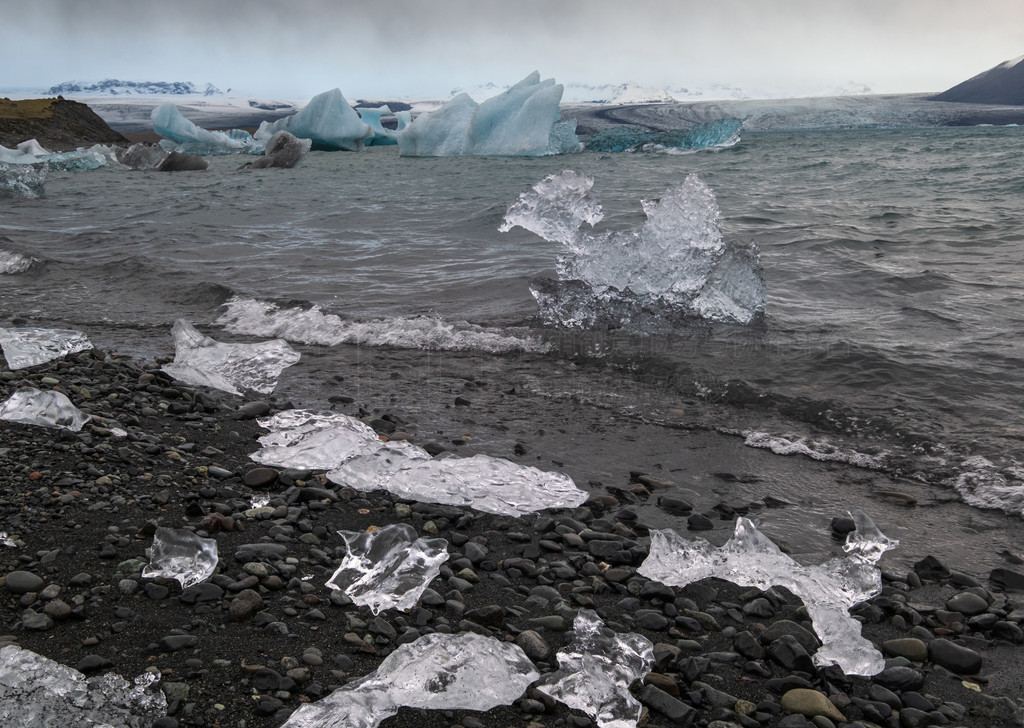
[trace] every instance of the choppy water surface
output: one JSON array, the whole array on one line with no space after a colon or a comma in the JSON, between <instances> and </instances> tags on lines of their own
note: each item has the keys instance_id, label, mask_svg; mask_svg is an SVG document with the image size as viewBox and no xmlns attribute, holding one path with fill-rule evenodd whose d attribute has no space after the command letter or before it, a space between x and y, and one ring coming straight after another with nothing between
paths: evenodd
<instances>
[{"instance_id":1,"label":"choppy water surface","mask_svg":"<svg viewBox=\"0 0 1024 728\"><path fill-rule=\"evenodd\" d=\"M750 445L867 465L959 491L969 503L1024 511L1022 458L1024 231L1024 133L1018 128L966 128L745 134L740 144L720 152L691 154L586 154L536 159L402 159L390 148L372 148L362 153L312 153L297 169L238 172L238 158L213 157L208 173L159 174L108 168L90 172L50 172L44 198L0 200L0 326L15 320L83 329L100 345L151 356L169 354L172 321L184 316L215 337L281 336L316 348L320 363L339 344L486 350L553 396L574 395L644 420L741 431ZM606 214L597 230L630 230L644 223L641 199L655 199L695 170L717 195L725 239L759 245L769 295L765 320L751 326L694 324L643 334L627 330L567 332L538 325L529 279L552 274L560 247L523 230L497 232L508 204L542 177L566 169L589 175ZM569 356L577 362L571 371L553 364Z\"/></svg>"}]
</instances>

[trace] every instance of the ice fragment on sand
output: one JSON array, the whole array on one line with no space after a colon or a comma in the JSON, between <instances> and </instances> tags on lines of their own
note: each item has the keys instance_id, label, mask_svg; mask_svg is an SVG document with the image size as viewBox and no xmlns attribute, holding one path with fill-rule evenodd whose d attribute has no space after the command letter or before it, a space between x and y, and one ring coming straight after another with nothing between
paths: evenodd
<instances>
[{"instance_id":1,"label":"ice fragment on sand","mask_svg":"<svg viewBox=\"0 0 1024 728\"><path fill-rule=\"evenodd\" d=\"M406 524L396 524L371 532L337 531L345 542L347 553L340 566L326 584L329 588L341 590L357 604L368 606L375 615L388 608L408 610L415 606L420 596L448 558L446 539L421 539L414 528Z\"/></svg>"},{"instance_id":2,"label":"ice fragment on sand","mask_svg":"<svg viewBox=\"0 0 1024 728\"><path fill-rule=\"evenodd\" d=\"M881 576L875 564L885 551L899 544L883 535L867 515L858 510L851 512L857 527L847 538L844 548L848 555L816 566L803 566L784 554L746 518L738 518L733 536L720 549L703 540L688 541L672 530L652 530L650 554L638 570L640 574L668 585L681 587L707 577L723 578L740 586L767 589L775 585L784 586L803 601L822 644L814 656L814 662L822 667L837 663L847 674L873 675L885 668L883 657L860 633L861 625L849 615L849 608L881 592Z\"/></svg>"},{"instance_id":3,"label":"ice fragment on sand","mask_svg":"<svg viewBox=\"0 0 1024 728\"><path fill-rule=\"evenodd\" d=\"M0 726L31 726L35 728L66 728L70 726L95 726L105 728L149 728L158 718L166 716L166 697L156 684L160 674L147 672L135 678L134 685L115 673L87 678L80 672L14 645L0 649Z\"/></svg>"},{"instance_id":4,"label":"ice fragment on sand","mask_svg":"<svg viewBox=\"0 0 1024 728\"><path fill-rule=\"evenodd\" d=\"M179 318L171 328L175 346L175 358L173 362L163 367L163 371L188 384L210 387L234 394L241 394L240 390L251 390L266 394L272 392L282 371L299 361L300 355L285 342L279 339L257 343L221 343L203 335L187 322Z\"/></svg>"},{"instance_id":5,"label":"ice fragment on sand","mask_svg":"<svg viewBox=\"0 0 1024 728\"><path fill-rule=\"evenodd\" d=\"M89 419L89 416L80 411L63 393L52 391L44 391L29 387L23 387L15 391L8 400L0 404L0 419L19 423L79 431Z\"/></svg>"},{"instance_id":6,"label":"ice fragment on sand","mask_svg":"<svg viewBox=\"0 0 1024 728\"><path fill-rule=\"evenodd\" d=\"M380 445L380 440L372 428L357 419L342 414L296 410L285 410L270 417L257 420L258 424L272 432L259 438L262 448L249 456L260 464L285 468L308 469L330 469L361 453L371 451Z\"/></svg>"},{"instance_id":7,"label":"ice fragment on sand","mask_svg":"<svg viewBox=\"0 0 1024 728\"><path fill-rule=\"evenodd\" d=\"M529 684L540 676L519 646L471 633L455 635L433 633L399 647L386 657L375 672L347 683L319 702L303 705L290 716L282 728L373 728L405 706L414 708L440 710L459 709L485 711L499 705L509 704L521 696Z\"/></svg>"},{"instance_id":8,"label":"ice fragment on sand","mask_svg":"<svg viewBox=\"0 0 1024 728\"><path fill-rule=\"evenodd\" d=\"M218 550L216 540L197 536L194 532L184 529L175 529L160 527L155 530L152 548L149 550L150 562L142 571L142 577L147 578L163 577L177 579L184 589L199 583L210 577L218 565Z\"/></svg>"},{"instance_id":9,"label":"ice fragment on sand","mask_svg":"<svg viewBox=\"0 0 1024 728\"><path fill-rule=\"evenodd\" d=\"M642 706L629 692L629 685L647 674L653 662L653 645L649 639L637 633L617 634L603 629L603 623L594 611L585 609L579 611L574 623L575 639L566 649L558 652L559 670L545 676L536 688L572 708L580 710L591 716L600 728L635 728L640 717Z\"/></svg>"},{"instance_id":10,"label":"ice fragment on sand","mask_svg":"<svg viewBox=\"0 0 1024 728\"><path fill-rule=\"evenodd\" d=\"M338 88L313 97L305 107L294 115L288 116L271 123L264 121L254 135L257 141L268 141L276 132L284 130L301 139L311 139L313 149L358 151L362 149L365 140L374 136L373 130L361 120L355 110L348 103Z\"/></svg>"},{"instance_id":11,"label":"ice fragment on sand","mask_svg":"<svg viewBox=\"0 0 1024 728\"><path fill-rule=\"evenodd\" d=\"M92 345L85 334L74 330L29 327L25 328L0 329L0 343L9 368L13 370L30 367L56 359L68 354L90 349Z\"/></svg>"},{"instance_id":12,"label":"ice fragment on sand","mask_svg":"<svg viewBox=\"0 0 1024 728\"><path fill-rule=\"evenodd\" d=\"M579 229L584 221L594 225L602 216L600 207L588 197L593 180L569 170L557 175L549 175L510 205L500 229L505 233L517 225L566 247L557 262L558 280L550 284L531 287L544 319L551 324L575 327L605 323L624 324L646 311L668 318L694 316L715 320L749 323L764 313L766 296L764 279L756 247L725 244L718 224L720 212L713 192L693 173L683 183L667 190L660 200L642 202L648 221L638 230L592 235Z\"/></svg>"},{"instance_id":13,"label":"ice fragment on sand","mask_svg":"<svg viewBox=\"0 0 1024 728\"><path fill-rule=\"evenodd\" d=\"M0 531L0 546L9 547L16 547L17 545L15 541L10 537L6 531Z\"/></svg>"}]
</instances>

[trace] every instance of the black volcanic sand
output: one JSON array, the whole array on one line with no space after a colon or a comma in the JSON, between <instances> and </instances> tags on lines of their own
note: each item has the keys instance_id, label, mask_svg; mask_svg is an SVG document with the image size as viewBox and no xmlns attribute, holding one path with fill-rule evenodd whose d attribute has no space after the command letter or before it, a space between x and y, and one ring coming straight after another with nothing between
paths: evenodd
<instances>
[{"instance_id":1,"label":"black volcanic sand","mask_svg":"<svg viewBox=\"0 0 1024 728\"><path fill-rule=\"evenodd\" d=\"M699 458L686 467L666 467L664 435L581 402L540 397L487 379L487 358L449 357L474 372L463 378L447 368L426 386L407 367L415 354L378 352L322 389L323 406L361 417L386 437L406 437L435 451L484 452L570 473L593 493L586 506L516 519L395 499L384 493L363 494L333 485L316 472L259 471L249 457L263 431L252 418L261 405L174 382L154 366L93 350L29 370L0 372L0 397L24 385L61 390L94 419L78 433L0 422L0 526L17 544L0 548L0 645L10 642L91 674L108 670L130 678L152 667L159 668L172 714L157 726L278 726L294 708L374 669L392 648L431 631L472 631L525 644L541 674L556 669L555 651L569 644L575 610L594 607L612 630L641 632L655 643L656 671L631 689L647 705L641 723L651 726L967 726L1024 725L1021 649L1024 599L1018 579L995 554L978 557L950 542L936 558L923 559L911 536L930 544L968 540L966 507L922 494L911 508L878 497L880 476L851 468L767 455L712 432L678 432L677 449ZM884 592L852 610L869 638L890 656L888 669L871 679L814 668L808 656L816 648L803 605L786 591L741 588L718 579L672 590L635 574L647 551L646 530L660 514L684 533L710 524L709 540L724 542L737 512L800 520L799 487L812 480L845 488L854 507L863 501L884 531L898 530L903 556L883 558ZM337 532L399 523L448 539L451 558L415 610L374 615L323 586L346 552ZM140 577L155 525L190 528L218 540L219 570L209 581L183 592L175 581ZM403 710L382 726L590 726L590 719L531 690L513 705L488 712ZM789 712L796 688L843 713L811 718ZM38 576L35 592L15 593L6 581L14 570ZM829 524L809 508L802 528L830 540ZM1009 534L1009 522L994 516L981 520ZM270 496L267 508L251 510L257 496ZM686 502L690 492L718 507ZM273 543L263 556L246 546ZM114 425L128 431L126 439L111 434ZM291 404L267 398L270 410ZM751 478L752 466L774 468Z\"/></svg>"}]
</instances>

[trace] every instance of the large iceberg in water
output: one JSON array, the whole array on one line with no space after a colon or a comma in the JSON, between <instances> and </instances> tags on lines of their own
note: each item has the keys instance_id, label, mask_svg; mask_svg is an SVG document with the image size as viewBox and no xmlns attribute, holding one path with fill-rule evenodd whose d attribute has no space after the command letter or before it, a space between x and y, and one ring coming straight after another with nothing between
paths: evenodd
<instances>
[{"instance_id":1,"label":"large iceberg in water","mask_svg":"<svg viewBox=\"0 0 1024 728\"><path fill-rule=\"evenodd\" d=\"M312 149L332 151L337 150L358 151L362 149L366 140L374 137L374 130L359 118L358 114L349 104L338 88L313 97L307 105L297 113L272 122L263 122L253 137L259 141L269 140L276 132L284 130L301 139L311 139Z\"/></svg>"},{"instance_id":2,"label":"large iceberg in water","mask_svg":"<svg viewBox=\"0 0 1024 728\"><path fill-rule=\"evenodd\" d=\"M718 224L720 213L714 194L694 172L682 183L667 190L660 200L642 202L648 221L637 230L596 235L581 231L583 222L593 226L603 218L602 208L588 196L594 180L569 169L559 175L549 175L510 205L500 228L504 233L518 225L566 248L557 261L558 281L533 281L531 288L546 324L573 327L632 324L650 318L672 322L691 317L748 324L764 314L766 295L764 278L757 247L725 243Z\"/></svg>"},{"instance_id":3,"label":"large iceberg in water","mask_svg":"<svg viewBox=\"0 0 1024 728\"><path fill-rule=\"evenodd\" d=\"M466 94L459 94L438 110L420 115L397 136L401 156L542 156L562 151L579 150L578 140L574 139L571 144L563 138L567 126L563 125L555 132L560 116L560 104L563 88L552 79L541 81L538 72L534 72L506 91L479 104Z\"/></svg>"},{"instance_id":4,"label":"large iceberg in water","mask_svg":"<svg viewBox=\"0 0 1024 728\"><path fill-rule=\"evenodd\" d=\"M881 592L881 575L875 564L885 551L899 544L883 535L867 515L858 510L851 513L857 527L847 538L844 548L848 555L816 566L801 565L785 554L746 518L737 518L734 535L722 547L716 548L704 539L688 541L673 530L652 530L650 554L638 570L640 574L668 585L681 587L708 577L722 578L740 586L767 589L777 585L785 587L803 601L822 644L812 659L819 666L838 664L847 674L873 675L885 668L884 659L872 643L861 636L861 624L849 615L849 608Z\"/></svg>"},{"instance_id":5,"label":"large iceberg in water","mask_svg":"<svg viewBox=\"0 0 1024 728\"><path fill-rule=\"evenodd\" d=\"M245 152L259 154L263 152L263 145L256 143L253 137L243 130L234 129L227 132L207 130L184 118L173 103L166 103L154 109L151 116L154 132L165 138L160 144L167 151L176 151L181 153L205 155L215 155Z\"/></svg>"},{"instance_id":6,"label":"large iceberg in water","mask_svg":"<svg viewBox=\"0 0 1024 728\"><path fill-rule=\"evenodd\" d=\"M360 107L356 109L363 122L370 126L374 135L363 143L367 146L390 146L397 145L397 132L382 126L381 117L392 113L388 104L375 108Z\"/></svg>"}]
</instances>

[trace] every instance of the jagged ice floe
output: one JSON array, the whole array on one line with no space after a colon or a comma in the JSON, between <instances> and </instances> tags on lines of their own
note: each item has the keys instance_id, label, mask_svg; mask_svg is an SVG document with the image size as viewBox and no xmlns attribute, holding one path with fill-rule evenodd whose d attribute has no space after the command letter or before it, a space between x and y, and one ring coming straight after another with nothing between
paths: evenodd
<instances>
[{"instance_id":1,"label":"jagged ice floe","mask_svg":"<svg viewBox=\"0 0 1024 728\"><path fill-rule=\"evenodd\" d=\"M850 616L849 608L881 592L881 575L875 564L885 551L897 546L898 542L883 535L867 515L857 510L852 512L856 528L847 538L844 548L848 555L814 566L801 565L785 554L749 520L742 517L737 519L733 536L719 549L703 539L689 541L672 530L651 530L651 552L637 571L642 575L670 586L682 587L708 577L722 578L743 587L769 588L782 585L803 601L822 644L813 657L818 666L839 665L846 674L871 676L885 668L884 658L861 633L861 624Z\"/></svg>"},{"instance_id":2,"label":"jagged ice floe","mask_svg":"<svg viewBox=\"0 0 1024 728\"><path fill-rule=\"evenodd\" d=\"M279 412L270 417L256 420L260 426L270 430L269 434L261 436L258 441L263 447L249 456L256 462L271 466L302 469L332 469L360 453L371 450L379 445L380 441L373 429L359 420L342 414L293 409Z\"/></svg>"},{"instance_id":3,"label":"jagged ice floe","mask_svg":"<svg viewBox=\"0 0 1024 728\"><path fill-rule=\"evenodd\" d=\"M149 728L157 719L166 715L167 707L166 699L159 685L159 672L145 672L130 683L119 675L109 673L88 678L76 670L14 645L9 645L0 649L0 726L30 726L34 728L62 728L85 726L101 728Z\"/></svg>"},{"instance_id":4,"label":"jagged ice floe","mask_svg":"<svg viewBox=\"0 0 1024 728\"><path fill-rule=\"evenodd\" d=\"M274 390L278 378L283 370L299 361L301 355L280 339L256 343L221 343L203 335L187 322L179 318L171 328L175 346L175 360L161 369L186 384L210 387L234 394L241 394L242 389L268 394Z\"/></svg>"},{"instance_id":5,"label":"jagged ice floe","mask_svg":"<svg viewBox=\"0 0 1024 728\"><path fill-rule=\"evenodd\" d=\"M356 107L356 110L362 121L368 125L373 131L373 136L364 141L365 146L390 146L397 145L397 132L382 126L381 117L392 113L388 104L375 108Z\"/></svg>"},{"instance_id":6,"label":"jagged ice floe","mask_svg":"<svg viewBox=\"0 0 1024 728\"><path fill-rule=\"evenodd\" d=\"M434 633L395 648L373 673L353 680L318 702L301 706L285 722L283 728L373 728L405 706L414 708L440 710L460 709L486 711L496 706L510 704L524 693L528 685L540 675L522 650L516 645L472 633L454 635Z\"/></svg>"},{"instance_id":7,"label":"jagged ice floe","mask_svg":"<svg viewBox=\"0 0 1024 728\"><path fill-rule=\"evenodd\" d=\"M104 145L97 144L87 149L82 148L66 152L51 152L42 147L34 138L17 145L15 149L9 149L0 145L0 170L13 166L40 165L52 170L82 171L94 169L105 166L114 158L115 149Z\"/></svg>"},{"instance_id":8,"label":"jagged ice floe","mask_svg":"<svg viewBox=\"0 0 1024 728\"><path fill-rule=\"evenodd\" d=\"M256 142L248 132L235 129L225 132L203 129L184 117L172 102L157 107L152 111L151 118L154 132L162 136L161 145L167 152L176 151L180 153L204 155L215 155L241 153L262 154L264 145Z\"/></svg>"},{"instance_id":9,"label":"jagged ice floe","mask_svg":"<svg viewBox=\"0 0 1024 728\"><path fill-rule=\"evenodd\" d=\"M35 366L74 353L94 348L86 335L80 331L63 329L51 329L35 327L0 329L0 344L9 368L15 370Z\"/></svg>"},{"instance_id":10,"label":"jagged ice floe","mask_svg":"<svg viewBox=\"0 0 1024 728\"><path fill-rule=\"evenodd\" d=\"M278 131L288 131L298 138L311 140L313 149L332 151L336 150L357 151L362 149L366 140L374 137L373 129L359 118L358 114L349 104L339 89L336 88L313 97L305 107L295 114L272 122L263 121L254 136L256 141L267 141Z\"/></svg>"},{"instance_id":11,"label":"jagged ice floe","mask_svg":"<svg viewBox=\"0 0 1024 728\"><path fill-rule=\"evenodd\" d=\"M568 169L557 175L550 175L512 202L499 229L506 233L516 225L566 247L557 262L558 281L533 281L531 287L543 318L548 324L577 328L635 323L648 316L672 321L689 317L748 324L764 314L766 298L764 277L756 245L725 244L718 224L720 213L715 196L694 172L683 183L667 190L660 200L642 202L648 221L638 230L594 235L580 230L584 221L594 227L604 216L600 205L588 197L594 180Z\"/></svg>"},{"instance_id":12,"label":"jagged ice floe","mask_svg":"<svg viewBox=\"0 0 1024 728\"><path fill-rule=\"evenodd\" d=\"M201 537L186 529L175 529L160 527L155 530L152 547L148 551L151 563L144 567L141 574L142 578L172 578L177 580L184 589L204 581L214 573L219 560L217 543L215 539Z\"/></svg>"},{"instance_id":13,"label":"jagged ice floe","mask_svg":"<svg viewBox=\"0 0 1024 728\"><path fill-rule=\"evenodd\" d=\"M89 416L82 412L61 392L37 389L30 387L20 387L7 400L0 405L0 420L47 427L66 429L77 432L89 421Z\"/></svg>"},{"instance_id":14,"label":"jagged ice floe","mask_svg":"<svg viewBox=\"0 0 1024 728\"><path fill-rule=\"evenodd\" d=\"M449 558L446 539L423 539L418 537L415 529L407 524L395 524L370 532L337 531L345 542L346 555L326 586L343 592L359 605L368 606L375 616L385 609L409 610L416 606L420 597L432 579L437 576L443 563Z\"/></svg>"},{"instance_id":15,"label":"jagged ice floe","mask_svg":"<svg viewBox=\"0 0 1024 728\"><path fill-rule=\"evenodd\" d=\"M704 149L721 149L733 146L740 141L740 132L743 122L739 119L730 118L697 124L691 127L659 132L655 132L633 125L619 125L600 131L585 138L582 143L585 151L604 152L667 151L696 151Z\"/></svg>"},{"instance_id":16,"label":"jagged ice floe","mask_svg":"<svg viewBox=\"0 0 1024 728\"><path fill-rule=\"evenodd\" d=\"M581 609L574 620L574 641L557 655L559 669L544 676L536 688L572 708L580 710L592 717L600 728L636 728L643 707L629 692L630 685L647 674L654 662L653 645L649 639L637 633L618 634L604 628L602 621L593 610Z\"/></svg>"}]
</instances>

